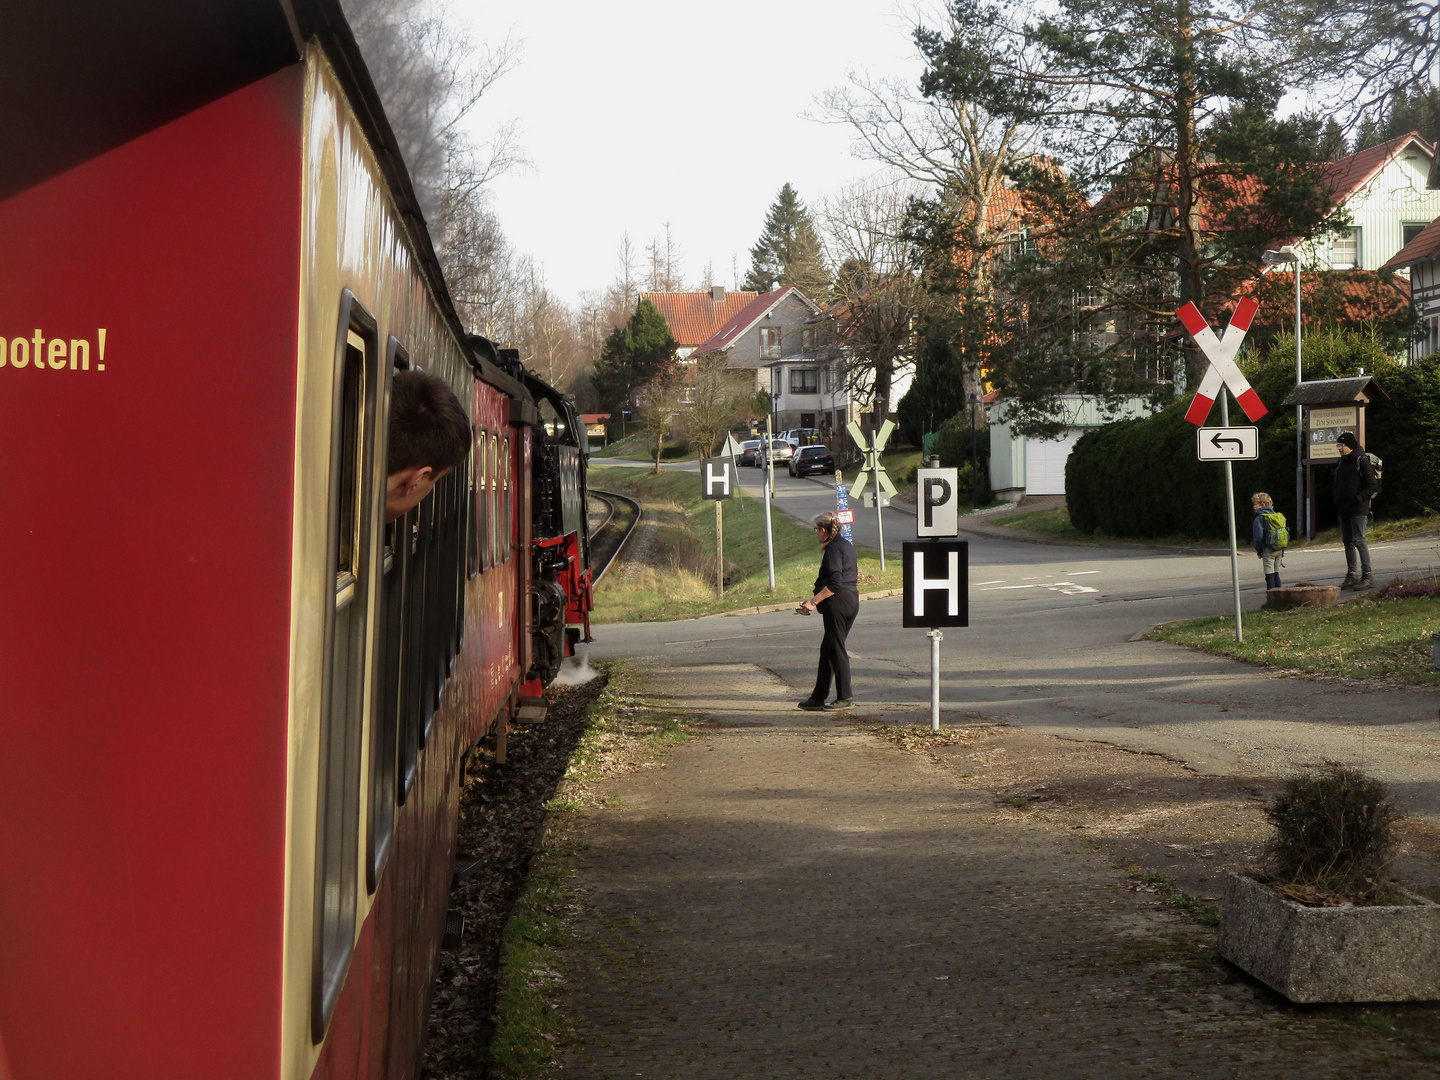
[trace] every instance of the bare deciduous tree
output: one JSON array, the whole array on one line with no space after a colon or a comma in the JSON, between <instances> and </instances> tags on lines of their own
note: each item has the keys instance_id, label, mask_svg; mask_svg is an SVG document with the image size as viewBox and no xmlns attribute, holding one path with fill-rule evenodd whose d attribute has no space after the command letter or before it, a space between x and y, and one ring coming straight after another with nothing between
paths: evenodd
<instances>
[{"instance_id":1,"label":"bare deciduous tree","mask_svg":"<svg viewBox=\"0 0 1440 1080\"><path fill-rule=\"evenodd\" d=\"M737 370L727 367L727 352L715 350L696 357L690 365L693 381L688 388L690 392L689 407L685 415L685 425L692 445L704 457L712 456L730 426L747 413L750 405L749 391L753 386L753 373L748 369Z\"/></svg>"},{"instance_id":2,"label":"bare deciduous tree","mask_svg":"<svg viewBox=\"0 0 1440 1080\"><path fill-rule=\"evenodd\" d=\"M889 180L856 181L821 202L818 216L830 264L838 267L835 290L838 302L831 310L842 351L847 386L854 399L871 401L876 418L883 419L891 409L895 377L913 368L915 360L915 328L933 300L922 278L919 254L906 237L907 209L919 186L896 175Z\"/></svg>"}]
</instances>

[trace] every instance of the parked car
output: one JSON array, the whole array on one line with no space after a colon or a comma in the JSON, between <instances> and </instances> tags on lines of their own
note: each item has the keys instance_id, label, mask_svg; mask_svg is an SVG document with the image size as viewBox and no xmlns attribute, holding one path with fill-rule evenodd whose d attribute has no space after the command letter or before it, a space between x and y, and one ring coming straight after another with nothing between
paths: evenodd
<instances>
[{"instance_id":1,"label":"parked car","mask_svg":"<svg viewBox=\"0 0 1440 1080\"><path fill-rule=\"evenodd\" d=\"M779 438L771 440L770 459L776 462L788 462L793 456L796 449L788 442ZM763 468L767 466L766 455L763 449L757 455L756 465Z\"/></svg>"},{"instance_id":2,"label":"parked car","mask_svg":"<svg viewBox=\"0 0 1440 1080\"><path fill-rule=\"evenodd\" d=\"M780 433L779 437L789 443L792 447L796 448L814 443L819 436L818 428L800 428L792 429Z\"/></svg>"},{"instance_id":3,"label":"parked car","mask_svg":"<svg viewBox=\"0 0 1440 1080\"><path fill-rule=\"evenodd\" d=\"M756 458L763 445L763 439L745 440L740 445L741 452L738 458L738 465L745 466L753 466L757 464Z\"/></svg>"},{"instance_id":4,"label":"parked car","mask_svg":"<svg viewBox=\"0 0 1440 1080\"><path fill-rule=\"evenodd\" d=\"M792 476L804 476L814 473L823 473L834 474L836 470L835 462L828 447L821 445L800 446L789 463L789 471Z\"/></svg>"}]
</instances>

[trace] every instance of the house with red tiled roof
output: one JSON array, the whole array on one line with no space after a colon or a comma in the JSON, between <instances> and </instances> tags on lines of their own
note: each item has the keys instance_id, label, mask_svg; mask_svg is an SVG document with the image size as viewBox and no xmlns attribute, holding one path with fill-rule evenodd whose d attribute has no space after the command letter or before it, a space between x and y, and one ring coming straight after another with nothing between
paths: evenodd
<instances>
[{"instance_id":1,"label":"house with red tiled roof","mask_svg":"<svg viewBox=\"0 0 1440 1080\"><path fill-rule=\"evenodd\" d=\"M1440 352L1440 216L1416 235L1381 268L1391 270L1408 270L1413 309L1425 329L1425 337L1411 341L1410 359L1419 359Z\"/></svg>"},{"instance_id":2,"label":"house with red tiled roof","mask_svg":"<svg viewBox=\"0 0 1440 1080\"><path fill-rule=\"evenodd\" d=\"M677 343L677 356L683 360L713 336L756 300L759 294L752 291L729 292L722 286L715 286L709 290L680 292L642 292L640 298L650 301L666 320Z\"/></svg>"},{"instance_id":3,"label":"house with red tiled roof","mask_svg":"<svg viewBox=\"0 0 1440 1080\"><path fill-rule=\"evenodd\" d=\"M816 429L837 449L840 436L853 415L839 354L832 346L833 320L827 319L825 309L792 284L760 295L725 324L694 352L696 357L722 353L729 369L751 369L755 374L755 390L770 393L775 430Z\"/></svg>"},{"instance_id":4,"label":"house with red tiled roof","mask_svg":"<svg viewBox=\"0 0 1440 1080\"><path fill-rule=\"evenodd\" d=\"M1435 156L1435 147L1413 132L1335 161L1323 169L1323 182L1329 187L1336 212L1345 212L1350 225L1340 232L1301 245L1306 267L1337 270L1379 270L1440 214L1440 190L1428 188L1427 182Z\"/></svg>"}]
</instances>

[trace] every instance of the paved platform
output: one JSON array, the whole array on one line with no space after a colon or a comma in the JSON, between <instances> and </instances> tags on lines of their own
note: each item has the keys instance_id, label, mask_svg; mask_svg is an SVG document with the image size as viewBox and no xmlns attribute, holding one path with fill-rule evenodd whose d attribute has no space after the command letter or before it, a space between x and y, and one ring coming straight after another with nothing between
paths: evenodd
<instances>
[{"instance_id":1,"label":"paved platform","mask_svg":"<svg viewBox=\"0 0 1440 1080\"><path fill-rule=\"evenodd\" d=\"M581 943L569 951L570 1008L578 1039L563 1055L560 1075L738 1080L742 1078L833 1078L1188 1077L1435 1077L1433 1067L1389 1059L1387 1045L1340 1012L1296 1009L1213 961L1214 934L1142 892L1080 837L1001 819L990 794L833 716L796 711L800 692L749 663L653 669L651 689L709 718L706 734L673 750L663 766L609 782L612 808L588 816L574 879L585 895Z\"/></svg>"}]
</instances>

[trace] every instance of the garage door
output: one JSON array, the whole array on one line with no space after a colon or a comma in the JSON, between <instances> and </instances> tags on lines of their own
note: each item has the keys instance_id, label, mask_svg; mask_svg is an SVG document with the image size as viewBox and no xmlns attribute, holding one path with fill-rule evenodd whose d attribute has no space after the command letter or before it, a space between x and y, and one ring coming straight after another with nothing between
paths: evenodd
<instances>
[{"instance_id":1,"label":"garage door","mask_svg":"<svg viewBox=\"0 0 1440 1080\"><path fill-rule=\"evenodd\" d=\"M1057 440L1026 439L1026 495L1063 495L1065 491L1064 477L1065 463L1076 442L1083 433L1082 429L1069 429Z\"/></svg>"}]
</instances>

